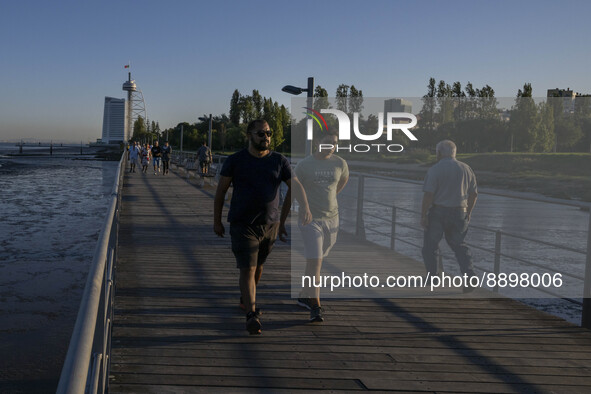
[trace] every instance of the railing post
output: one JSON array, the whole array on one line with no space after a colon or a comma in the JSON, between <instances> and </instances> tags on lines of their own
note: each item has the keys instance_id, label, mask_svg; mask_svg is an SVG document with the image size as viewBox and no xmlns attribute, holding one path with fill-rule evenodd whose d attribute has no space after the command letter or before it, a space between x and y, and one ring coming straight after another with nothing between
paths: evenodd
<instances>
[{"instance_id":1,"label":"railing post","mask_svg":"<svg viewBox=\"0 0 591 394\"><path fill-rule=\"evenodd\" d=\"M358 183L357 202L356 226L356 230L355 232L356 236L364 240L366 239L364 221L363 217L364 195L364 182L365 178L363 175L359 175Z\"/></svg>"},{"instance_id":2,"label":"railing post","mask_svg":"<svg viewBox=\"0 0 591 394\"><path fill-rule=\"evenodd\" d=\"M585 278L583 296L583 304L582 313L581 326L585 328L591 329L591 213L590 211L589 218L588 234L587 245L586 264L585 269Z\"/></svg>"},{"instance_id":3,"label":"railing post","mask_svg":"<svg viewBox=\"0 0 591 394\"><path fill-rule=\"evenodd\" d=\"M495 247L494 268L495 278L498 278L500 271L501 247L501 239L502 233L499 229L495 233ZM496 282L496 284L493 290L496 293L500 292L499 291L498 281L494 281Z\"/></svg>"},{"instance_id":4,"label":"railing post","mask_svg":"<svg viewBox=\"0 0 591 394\"><path fill-rule=\"evenodd\" d=\"M390 248L391 250L395 250L395 246L396 228L396 218L397 214L396 207L394 204L392 207L392 216L391 233Z\"/></svg>"}]
</instances>

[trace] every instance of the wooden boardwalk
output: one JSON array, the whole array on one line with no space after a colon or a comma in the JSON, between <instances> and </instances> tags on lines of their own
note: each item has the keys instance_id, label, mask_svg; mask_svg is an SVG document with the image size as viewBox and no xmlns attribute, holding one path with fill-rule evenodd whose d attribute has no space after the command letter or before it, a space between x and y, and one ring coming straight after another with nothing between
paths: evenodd
<instances>
[{"instance_id":1,"label":"wooden boardwalk","mask_svg":"<svg viewBox=\"0 0 591 394\"><path fill-rule=\"evenodd\" d=\"M228 238L218 238L212 231L213 188L197 188L172 170L170 176L137 173L125 175L119 239L110 393L283 392L326 390L337 392L367 391L498 393L531 392L591 393L591 332L513 301L504 299L411 299L325 300L326 321L322 324L307 324L309 312L296 306L290 295L290 248L278 242L267 263L259 289L258 304L263 310L263 335L250 337L245 330L245 318L238 306L238 275ZM376 247L372 258L405 259L388 250ZM361 248L351 238L343 235L339 242L345 242L352 253Z\"/></svg>"}]
</instances>

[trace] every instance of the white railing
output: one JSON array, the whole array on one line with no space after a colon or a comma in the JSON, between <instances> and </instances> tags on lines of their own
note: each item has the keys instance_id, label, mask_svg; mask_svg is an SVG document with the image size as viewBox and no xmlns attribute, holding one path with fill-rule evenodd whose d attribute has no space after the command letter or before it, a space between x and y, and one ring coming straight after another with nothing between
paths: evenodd
<instances>
[{"instance_id":1,"label":"white railing","mask_svg":"<svg viewBox=\"0 0 591 394\"><path fill-rule=\"evenodd\" d=\"M60 378L57 390L58 394L103 393L107 390L110 365L111 335L113 316L114 284L114 265L117 253L117 242L119 222L119 213L121 201L122 178L127 160L127 156L124 152L120 161L114 185L111 193L109 206L103 227L99 237L74 328Z\"/></svg>"},{"instance_id":2,"label":"white railing","mask_svg":"<svg viewBox=\"0 0 591 394\"><path fill-rule=\"evenodd\" d=\"M351 175L358 178L356 195L342 194L338 197L349 198L355 201L356 209L356 217L352 220L344 220L341 214L341 222L353 222L356 236L366 239L366 231L390 238L390 249L394 250L397 241L419 248L423 246L412 242L397 235L397 226L406 228L417 233L417 238L422 239L423 229L418 226L408 225L397 220L397 211L403 211L417 215L416 223L419 223L420 212L418 212L368 199L365 195L365 178L373 178L393 182L402 182L419 184L423 182L395 179L383 176L352 172ZM503 231L480 226L471 225L471 227L494 235L494 249L485 248L478 245L468 244L469 246L493 255L493 265L492 269L474 266L485 272L493 272L498 275L501 271L501 258L517 261L528 266L549 269L544 265L516 256L501 252L502 239L507 238L518 239L581 255L586 256L585 276L557 270L555 266L550 268L554 271L563 275L583 282L582 302L571 298L563 298L567 301L582 305L581 327L591 328L591 213L589 219L589 228L587 234L587 250L580 250ZM543 198L519 197L528 200L555 203L578 207L589 211L590 203ZM391 209L392 213L391 217L372 214L363 209L366 202ZM376 221L380 221L391 224L389 233L365 226L365 217L369 217ZM516 197L498 192L483 192L478 193L510 197ZM552 292L541 288L537 290L553 296L560 296ZM439 265L442 266L442 259L443 255L439 253ZM492 291L498 292L498 285Z\"/></svg>"}]
</instances>

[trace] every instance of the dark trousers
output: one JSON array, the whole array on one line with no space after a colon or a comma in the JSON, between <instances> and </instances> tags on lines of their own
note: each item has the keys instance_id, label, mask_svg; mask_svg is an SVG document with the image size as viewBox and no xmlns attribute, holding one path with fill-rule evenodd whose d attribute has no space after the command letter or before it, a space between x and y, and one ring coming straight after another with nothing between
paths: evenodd
<instances>
[{"instance_id":1,"label":"dark trousers","mask_svg":"<svg viewBox=\"0 0 591 394\"><path fill-rule=\"evenodd\" d=\"M426 270L433 275L438 275L437 258L439 250L439 243L444 235L447 243L454 252L462 273L474 274L471 251L464 241L468 228L468 220L465 208L451 208L439 206L434 206L430 208L428 215L428 226L424 233L424 241L422 253Z\"/></svg>"}]
</instances>

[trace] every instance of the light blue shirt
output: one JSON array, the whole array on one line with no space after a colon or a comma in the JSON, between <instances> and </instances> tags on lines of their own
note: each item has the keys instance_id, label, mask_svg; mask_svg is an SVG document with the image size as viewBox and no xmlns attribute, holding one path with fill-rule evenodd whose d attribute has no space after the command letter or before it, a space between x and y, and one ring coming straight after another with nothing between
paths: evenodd
<instances>
[{"instance_id":1,"label":"light blue shirt","mask_svg":"<svg viewBox=\"0 0 591 394\"><path fill-rule=\"evenodd\" d=\"M448 207L467 207L467 200L469 195L477 192L477 187L476 178L472 170L468 165L453 158L445 157L429 169L424 182L423 191L434 193L433 204Z\"/></svg>"}]
</instances>

